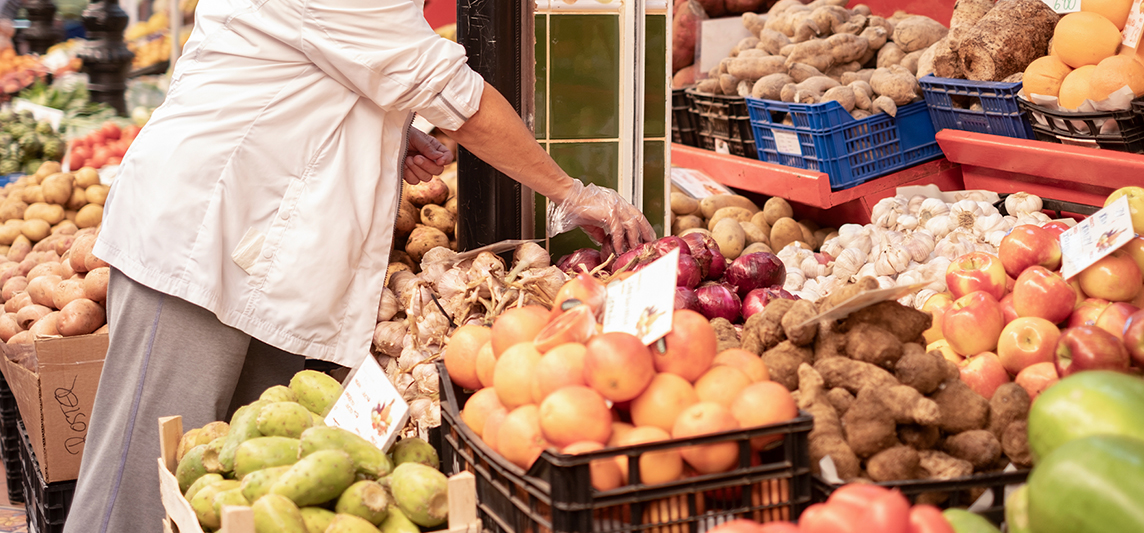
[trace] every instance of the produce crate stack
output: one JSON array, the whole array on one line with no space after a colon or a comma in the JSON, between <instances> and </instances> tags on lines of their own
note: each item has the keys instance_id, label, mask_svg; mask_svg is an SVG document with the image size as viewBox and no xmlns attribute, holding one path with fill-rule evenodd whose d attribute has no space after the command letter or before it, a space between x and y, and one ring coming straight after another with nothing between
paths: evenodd
<instances>
[{"instance_id":1,"label":"produce crate stack","mask_svg":"<svg viewBox=\"0 0 1144 533\"><path fill-rule=\"evenodd\" d=\"M20 435L18 429L20 418L17 404L12 391L4 378L0 375L0 457L3 461L3 466L6 476L9 503L24 502L23 489L23 469L20 456Z\"/></svg>"},{"instance_id":2,"label":"produce crate stack","mask_svg":"<svg viewBox=\"0 0 1144 533\"><path fill-rule=\"evenodd\" d=\"M70 481L47 483L44 479L22 421L18 425L20 444L20 458L25 474L23 478L23 489L25 497L25 510L29 531L41 533L55 533L62 532L75 493L76 481Z\"/></svg>"},{"instance_id":3,"label":"produce crate stack","mask_svg":"<svg viewBox=\"0 0 1144 533\"><path fill-rule=\"evenodd\" d=\"M930 75L919 78L919 83L924 92L926 102L935 130L952 129L1025 139L1035 138L1023 108L1018 105L1018 94L1022 87L1022 82L978 82L967 80L940 78Z\"/></svg>"}]
</instances>

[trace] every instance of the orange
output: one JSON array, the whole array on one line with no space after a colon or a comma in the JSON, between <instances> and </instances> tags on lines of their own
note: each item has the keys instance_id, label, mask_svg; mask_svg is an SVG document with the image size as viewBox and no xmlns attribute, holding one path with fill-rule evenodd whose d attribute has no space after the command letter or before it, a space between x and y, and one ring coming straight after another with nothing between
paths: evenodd
<instances>
[{"instance_id":1,"label":"orange","mask_svg":"<svg viewBox=\"0 0 1144 533\"><path fill-rule=\"evenodd\" d=\"M714 366L695 382L695 389L700 401L718 403L728 408L739 392L751 384L751 379L743 371L731 366Z\"/></svg>"},{"instance_id":2,"label":"orange","mask_svg":"<svg viewBox=\"0 0 1144 533\"><path fill-rule=\"evenodd\" d=\"M675 374L667 373L659 373L652 380L645 391L631 403L631 415L633 423L638 426L653 426L658 427L666 431L670 431L678 414L688 407L699 402L699 398L691 384L685 379Z\"/></svg>"},{"instance_id":3,"label":"orange","mask_svg":"<svg viewBox=\"0 0 1144 533\"><path fill-rule=\"evenodd\" d=\"M533 372L541 357L539 353L531 342L523 342L515 345L506 350L496 363L493 377L494 387L502 403L510 410L533 402L531 387Z\"/></svg>"},{"instance_id":4,"label":"orange","mask_svg":"<svg viewBox=\"0 0 1144 533\"><path fill-rule=\"evenodd\" d=\"M490 340L491 330L482 326L472 325L463 325L457 329L449 339L444 354L444 362L448 373L453 382L458 384L464 388L472 390L481 388L482 384L479 379L477 371L477 357L479 349Z\"/></svg>"},{"instance_id":5,"label":"orange","mask_svg":"<svg viewBox=\"0 0 1144 533\"><path fill-rule=\"evenodd\" d=\"M598 442L602 444L608 442L612 429L612 415L603 397L593 389L581 385L561 388L548 395L539 406L540 425L544 438L560 448L584 440Z\"/></svg>"}]
</instances>

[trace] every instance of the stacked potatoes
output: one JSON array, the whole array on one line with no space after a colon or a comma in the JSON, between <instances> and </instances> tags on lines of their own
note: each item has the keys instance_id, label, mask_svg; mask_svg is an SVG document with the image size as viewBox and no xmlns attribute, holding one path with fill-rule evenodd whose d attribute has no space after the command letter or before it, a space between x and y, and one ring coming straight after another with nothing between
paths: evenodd
<instances>
[{"instance_id":1,"label":"stacked potatoes","mask_svg":"<svg viewBox=\"0 0 1144 533\"><path fill-rule=\"evenodd\" d=\"M712 236L719 245L721 254L727 259L732 260L742 255L758 252L776 253L792 242L799 242L806 248L817 251L825 240L837 234L835 228L821 227L810 219L795 221L793 209L787 201L778 197L769 198L761 209L751 199L735 194L717 194L698 200L673 187L670 197L672 228L672 235L682 236L696 231Z\"/></svg>"},{"instance_id":2,"label":"stacked potatoes","mask_svg":"<svg viewBox=\"0 0 1144 533\"><path fill-rule=\"evenodd\" d=\"M434 176L431 180L414 185L404 185L398 214L395 226L395 239L390 261L390 274L395 269L418 271L421 260L425 253L438 246L456 250L457 201L456 180L456 163L449 165L441 176Z\"/></svg>"}]
</instances>

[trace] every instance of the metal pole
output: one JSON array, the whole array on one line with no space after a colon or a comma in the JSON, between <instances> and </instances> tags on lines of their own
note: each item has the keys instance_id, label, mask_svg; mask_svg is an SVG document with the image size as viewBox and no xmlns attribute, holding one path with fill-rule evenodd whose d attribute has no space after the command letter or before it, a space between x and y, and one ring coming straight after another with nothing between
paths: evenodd
<instances>
[{"instance_id":1,"label":"metal pole","mask_svg":"<svg viewBox=\"0 0 1144 533\"><path fill-rule=\"evenodd\" d=\"M534 0L457 0L457 39L466 49L469 65L510 102L531 128L533 120L533 82L534 76L533 41L535 33L533 21ZM458 247L464 251L502 240L520 238L531 233L523 224L522 198L531 198L532 193L461 147L458 156Z\"/></svg>"},{"instance_id":2,"label":"metal pole","mask_svg":"<svg viewBox=\"0 0 1144 533\"><path fill-rule=\"evenodd\" d=\"M105 103L114 108L121 115L127 115L125 96L127 74L134 56L127 48L123 40L123 32L130 18L120 7L117 0L104 0L90 4L82 14L88 41L79 56L83 63L83 71L89 75L89 90L93 101Z\"/></svg>"},{"instance_id":3,"label":"metal pole","mask_svg":"<svg viewBox=\"0 0 1144 533\"><path fill-rule=\"evenodd\" d=\"M28 42L30 51L34 53L43 54L53 45L59 41L60 35L54 25L54 20L57 9L52 0L29 0L23 3L31 26L23 32L24 38Z\"/></svg>"}]
</instances>

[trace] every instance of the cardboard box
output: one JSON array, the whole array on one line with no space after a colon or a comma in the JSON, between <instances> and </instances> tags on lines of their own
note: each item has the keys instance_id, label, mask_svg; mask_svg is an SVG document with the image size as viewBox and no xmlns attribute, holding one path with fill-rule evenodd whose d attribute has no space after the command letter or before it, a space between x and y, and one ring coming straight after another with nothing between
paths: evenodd
<instances>
[{"instance_id":1,"label":"cardboard box","mask_svg":"<svg viewBox=\"0 0 1144 533\"><path fill-rule=\"evenodd\" d=\"M0 368L13 393L44 479L49 483L77 479L91 413L108 345L108 334L69 337L56 337L40 339L31 345L0 345ZM29 355L34 352L38 361L38 372L33 372L11 361L13 355Z\"/></svg>"}]
</instances>

